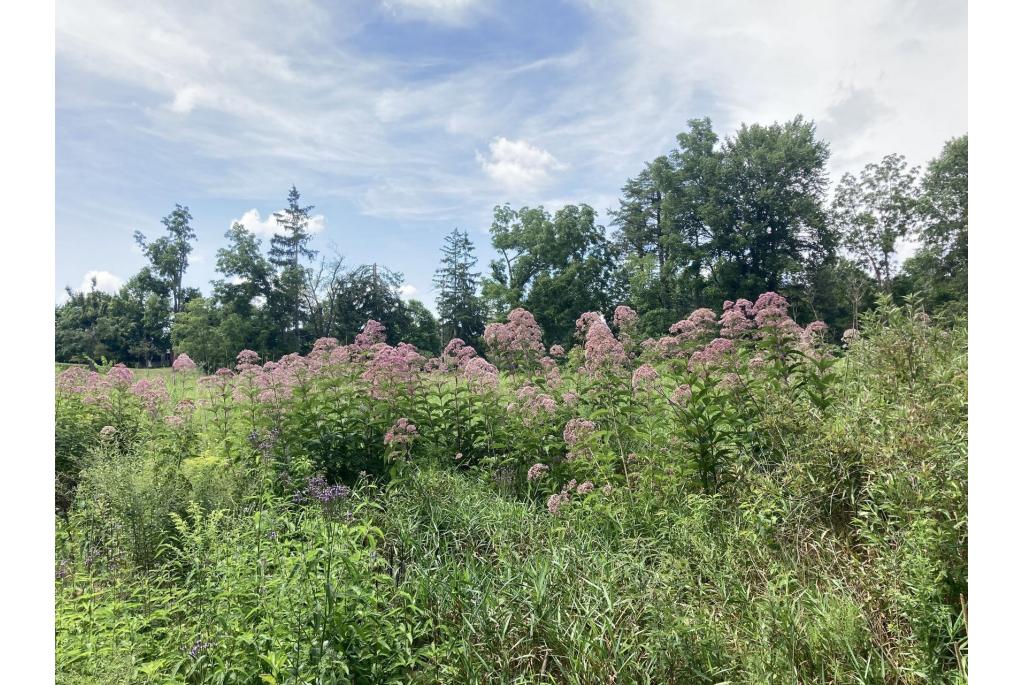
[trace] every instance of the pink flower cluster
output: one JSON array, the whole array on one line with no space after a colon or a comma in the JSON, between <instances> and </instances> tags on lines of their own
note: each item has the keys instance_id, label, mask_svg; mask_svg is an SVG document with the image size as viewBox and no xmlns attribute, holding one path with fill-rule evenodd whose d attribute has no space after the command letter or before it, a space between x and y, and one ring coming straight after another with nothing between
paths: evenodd
<instances>
[{"instance_id":1,"label":"pink flower cluster","mask_svg":"<svg viewBox=\"0 0 1024 685\"><path fill-rule=\"evenodd\" d=\"M490 323L485 328L483 339L489 350L500 362L514 368L533 367L546 350L542 341L542 332L533 315L525 309L517 308L509 312L507 323Z\"/></svg>"},{"instance_id":2,"label":"pink flower cluster","mask_svg":"<svg viewBox=\"0 0 1024 685\"><path fill-rule=\"evenodd\" d=\"M535 419L541 416L554 414L557 410L557 404L555 400L548 395L541 392L536 386L530 385L524 385L517 390L516 396L519 403L520 412L529 419Z\"/></svg>"},{"instance_id":3,"label":"pink flower cluster","mask_svg":"<svg viewBox=\"0 0 1024 685\"><path fill-rule=\"evenodd\" d=\"M407 445L411 444L417 434L417 427L406 418L399 418L385 434L384 441L384 445Z\"/></svg>"},{"instance_id":4,"label":"pink flower cluster","mask_svg":"<svg viewBox=\"0 0 1024 685\"><path fill-rule=\"evenodd\" d=\"M580 418L574 418L567 423L563 431L563 438L569 450L565 460L570 461L582 454L586 447L586 440L596 429L596 424L592 421Z\"/></svg>"},{"instance_id":5,"label":"pink flower cluster","mask_svg":"<svg viewBox=\"0 0 1024 685\"><path fill-rule=\"evenodd\" d=\"M386 338L386 328L382 323L371 319L366 322L362 331L354 338L354 346L359 349L367 349L371 348L377 344L385 342Z\"/></svg>"},{"instance_id":6,"label":"pink flower cluster","mask_svg":"<svg viewBox=\"0 0 1024 685\"><path fill-rule=\"evenodd\" d=\"M252 350L245 349L245 350L240 351L236 357L236 370L240 372L258 367L260 363L260 359L259 354Z\"/></svg>"},{"instance_id":7,"label":"pink flower cluster","mask_svg":"<svg viewBox=\"0 0 1024 685\"><path fill-rule=\"evenodd\" d=\"M193 360L185 353L180 353L175 359L172 364L172 372L185 372L194 370L198 367Z\"/></svg>"},{"instance_id":8,"label":"pink flower cluster","mask_svg":"<svg viewBox=\"0 0 1024 685\"><path fill-rule=\"evenodd\" d=\"M552 515L557 515L561 508L570 502L574 493L581 496L589 494L594 491L594 484L590 481L586 481L582 483L577 483L577 479L573 479L564 485L559 493L553 494L549 497L546 504L548 512Z\"/></svg>"},{"instance_id":9,"label":"pink flower cluster","mask_svg":"<svg viewBox=\"0 0 1024 685\"><path fill-rule=\"evenodd\" d=\"M170 397L165 384L162 378L156 378L154 379L139 379L131 388L132 394L140 400L145 408L152 414L156 415L165 403L169 402Z\"/></svg>"},{"instance_id":10,"label":"pink flower cluster","mask_svg":"<svg viewBox=\"0 0 1024 685\"><path fill-rule=\"evenodd\" d=\"M652 366L645 363L636 369L632 376L632 385L634 392L639 392L653 388L658 381L659 375L656 369Z\"/></svg>"},{"instance_id":11,"label":"pink flower cluster","mask_svg":"<svg viewBox=\"0 0 1024 685\"><path fill-rule=\"evenodd\" d=\"M424 360L415 347L404 342L395 347L382 343L374 345L373 356L360 378L370 385L372 396L379 399L390 396L397 391L412 392Z\"/></svg>"},{"instance_id":12,"label":"pink flower cluster","mask_svg":"<svg viewBox=\"0 0 1024 685\"><path fill-rule=\"evenodd\" d=\"M627 356L621 342L615 338L606 323L599 316L586 322L584 350L585 368L590 374L595 375L603 371L620 367L627 362Z\"/></svg>"},{"instance_id":13,"label":"pink flower cluster","mask_svg":"<svg viewBox=\"0 0 1024 685\"><path fill-rule=\"evenodd\" d=\"M527 473L527 480L532 482L541 478L550 470L548 465L540 463L536 463L530 467Z\"/></svg>"},{"instance_id":14,"label":"pink flower cluster","mask_svg":"<svg viewBox=\"0 0 1024 685\"><path fill-rule=\"evenodd\" d=\"M735 345L732 340L724 338L715 338L713 341L693 354L690 358L689 367L691 371L695 371L719 365L727 355L730 355L735 349Z\"/></svg>"},{"instance_id":15,"label":"pink flower cluster","mask_svg":"<svg viewBox=\"0 0 1024 685\"><path fill-rule=\"evenodd\" d=\"M670 397L670 403L677 406L681 407L686 405L692 396L692 387L688 384L684 384L679 386L675 389Z\"/></svg>"},{"instance_id":16,"label":"pink flower cluster","mask_svg":"<svg viewBox=\"0 0 1024 685\"><path fill-rule=\"evenodd\" d=\"M629 307L624 305L619 305L614 311L612 319L614 327L621 332L631 332L636 326L638 322L638 315L636 311Z\"/></svg>"}]
</instances>

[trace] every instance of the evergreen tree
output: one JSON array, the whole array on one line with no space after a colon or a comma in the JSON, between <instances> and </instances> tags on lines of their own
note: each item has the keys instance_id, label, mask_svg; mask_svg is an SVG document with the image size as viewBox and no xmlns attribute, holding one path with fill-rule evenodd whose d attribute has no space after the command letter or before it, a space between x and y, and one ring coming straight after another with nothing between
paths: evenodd
<instances>
[{"instance_id":1,"label":"evergreen tree","mask_svg":"<svg viewBox=\"0 0 1024 685\"><path fill-rule=\"evenodd\" d=\"M442 345L454 338L461 338L468 344L475 346L483 331L485 323L481 301L477 291L481 273L472 271L477 262L472 244L467 232L454 229L446 236L442 250L441 266L435 273L433 283L438 292L437 305Z\"/></svg>"},{"instance_id":2,"label":"evergreen tree","mask_svg":"<svg viewBox=\"0 0 1024 685\"><path fill-rule=\"evenodd\" d=\"M282 342L286 342L288 351L299 351L302 344L302 292L306 279L306 269L302 265L302 260L312 260L318 252L307 248L312 237L309 231L309 213L315 206L299 206L300 194L293 184L288 196L288 208L274 215L280 229L272 237L268 260L277 270L273 295L271 299L271 307L279 321L284 324L281 334Z\"/></svg>"}]
</instances>

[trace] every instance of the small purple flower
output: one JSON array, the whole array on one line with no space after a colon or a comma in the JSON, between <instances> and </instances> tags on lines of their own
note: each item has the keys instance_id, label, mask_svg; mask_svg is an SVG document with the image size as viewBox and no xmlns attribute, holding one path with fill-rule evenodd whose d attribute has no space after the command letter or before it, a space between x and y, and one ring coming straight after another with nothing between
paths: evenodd
<instances>
[{"instance_id":1,"label":"small purple flower","mask_svg":"<svg viewBox=\"0 0 1024 685\"><path fill-rule=\"evenodd\" d=\"M529 468L527 475L527 481L534 481L540 478L549 471L549 466L539 463L537 463Z\"/></svg>"},{"instance_id":2,"label":"small purple flower","mask_svg":"<svg viewBox=\"0 0 1024 685\"><path fill-rule=\"evenodd\" d=\"M207 642L198 637L188 651L190 658L194 659L198 659L201 654L209 650L213 646L213 642Z\"/></svg>"}]
</instances>

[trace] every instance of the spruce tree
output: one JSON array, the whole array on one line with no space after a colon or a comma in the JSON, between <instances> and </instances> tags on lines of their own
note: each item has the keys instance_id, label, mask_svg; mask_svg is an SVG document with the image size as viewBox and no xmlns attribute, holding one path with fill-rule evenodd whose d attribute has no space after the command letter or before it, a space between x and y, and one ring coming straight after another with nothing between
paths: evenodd
<instances>
[{"instance_id":1,"label":"spruce tree","mask_svg":"<svg viewBox=\"0 0 1024 685\"><path fill-rule=\"evenodd\" d=\"M484 320L481 301L477 291L481 274L472 270L477 262L474 252L474 247L466 232L456 228L446 236L441 251L441 266L435 273L433 284L438 291L437 306L443 345L454 338L462 338L467 344L474 345L483 332Z\"/></svg>"},{"instance_id":2,"label":"spruce tree","mask_svg":"<svg viewBox=\"0 0 1024 685\"><path fill-rule=\"evenodd\" d=\"M299 206L300 194L294 185L289 192L287 209L273 214L281 230L272 237L268 258L271 264L277 268L275 293L276 307L284 324L282 339L287 341L287 348L291 351L299 351L301 344L300 330L302 321L301 301L306 272L300 261L313 259L317 252L306 247L312 237L309 231L310 212L315 206Z\"/></svg>"}]
</instances>

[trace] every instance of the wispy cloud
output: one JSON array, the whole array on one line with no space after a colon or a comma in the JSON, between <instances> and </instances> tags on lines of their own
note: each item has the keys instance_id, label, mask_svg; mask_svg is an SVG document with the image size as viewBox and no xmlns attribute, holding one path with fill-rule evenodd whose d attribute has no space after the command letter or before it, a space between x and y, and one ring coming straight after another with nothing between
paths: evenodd
<instances>
[{"instance_id":1,"label":"wispy cloud","mask_svg":"<svg viewBox=\"0 0 1024 685\"><path fill-rule=\"evenodd\" d=\"M84 275L81 283L76 290L76 292L83 293L94 292L103 292L111 294L118 292L125 282L119 277L105 270L91 270Z\"/></svg>"},{"instance_id":2,"label":"wispy cloud","mask_svg":"<svg viewBox=\"0 0 1024 685\"><path fill-rule=\"evenodd\" d=\"M793 0L784 3L653 0L579 0L573 7L589 19L579 33L543 49L513 53L481 48L466 60L439 47L427 56L377 47L387 35L380 22L424 21L424 40L435 27L454 39L487 42L495 31L537 32L535 25L508 26L512 5L464 0L390 0L384 3L245 2L244 8L215 2L200 13L186 3L124 3L111 0L59 0L57 18L59 108L127 108L134 133L162 143L170 167L190 176L211 198L246 200L277 196L300 169L306 196L340 198L367 216L402 221L475 219L499 202L536 203L547 197L606 197L651 158L668 150L689 118L711 115L718 131L729 134L741 122L770 122L805 113L833 143L833 166L840 172L898 150L918 164L937 153L943 140L966 129L966 11L962 2L942 0L927 4L880 0L852 3ZM274 227L256 211L250 229L268 236Z\"/></svg>"}]
</instances>

